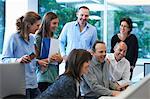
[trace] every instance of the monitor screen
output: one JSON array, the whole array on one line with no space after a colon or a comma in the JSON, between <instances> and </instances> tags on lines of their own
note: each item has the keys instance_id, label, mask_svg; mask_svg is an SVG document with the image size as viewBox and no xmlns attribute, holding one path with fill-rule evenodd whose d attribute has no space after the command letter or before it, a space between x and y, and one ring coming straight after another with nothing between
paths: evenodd
<instances>
[{"instance_id":1,"label":"monitor screen","mask_svg":"<svg viewBox=\"0 0 150 99\"><path fill-rule=\"evenodd\" d=\"M12 63L6 64L0 63L0 98L1 98L12 95L25 95L25 68L23 64L16 63Z\"/></svg>"},{"instance_id":2,"label":"monitor screen","mask_svg":"<svg viewBox=\"0 0 150 99\"><path fill-rule=\"evenodd\" d=\"M144 63L144 77L150 73L150 63Z\"/></svg>"},{"instance_id":3,"label":"monitor screen","mask_svg":"<svg viewBox=\"0 0 150 99\"><path fill-rule=\"evenodd\" d=\"M115 97L106 96L98 98L101 99L150 99L150 74L145 77L140 81L135 84L134 84L130 86L125 90L121 92L121 94Z\"/></svg>"}]
</instances>

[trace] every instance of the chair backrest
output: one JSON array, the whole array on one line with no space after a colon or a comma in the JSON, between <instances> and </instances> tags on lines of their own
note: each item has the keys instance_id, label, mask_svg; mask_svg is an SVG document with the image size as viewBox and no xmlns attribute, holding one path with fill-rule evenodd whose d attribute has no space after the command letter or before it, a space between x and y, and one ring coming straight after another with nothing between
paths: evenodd
<instances>
[{"instance_id":1,"label":"chair backrest","mask_svg":"<svg viewBox=\"0 0 150 99\"><path fill-rule=\"evenodd\" d=\"M150 63L144 63L144 77L150 73Z\"/></svg>"},{"instance_id":2,"label":"chair backrest","mask_svg":"<svg viewBox=\"0 0 150 99\"><path fill-rule=\"evenodd\" d=\"M6 64L0 63L0 98L2 98L7 96L19 94L20 95L25 95L25 66L22 64L16 63L12 63Z\"/></svg>"}]
</instances>

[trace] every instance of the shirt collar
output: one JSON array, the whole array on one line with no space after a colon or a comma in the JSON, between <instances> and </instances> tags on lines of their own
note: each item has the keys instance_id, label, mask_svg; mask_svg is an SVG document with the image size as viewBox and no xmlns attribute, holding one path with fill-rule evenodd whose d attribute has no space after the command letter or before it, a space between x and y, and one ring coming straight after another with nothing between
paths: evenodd
<instances>
[{"instance_id":1,"label":"shirt collar","mask_svg":"<svg viewBox=\"0 0 150 99\"><path fill-rule=\"evenodd\" d=\"M92 61L95 66L100 66L104 65L105 61L102 63L98 62L95 56L93 56Z\"/></svg>"},{"instance_id":2,"label":"shirt collar","mask_svg":"<svg viewBox=\"0 0 150 99\"><path fill-rule=\"evenodd\" d=\"M86 26L85 27L89 28L89 24L90 23L86 22ZM77 21L75 21L75 26L78 26L79 25Z\"/></svg>"},{"instance_id":3,"label":"shirt collar","mask_svg":"<svg viewBox=\"0 0 150 99\"><path fill-rule=\"evenodd\" d=\"M117 62L124 62L122 61L126 58L124 57L119 61Z\"/></svg>"},{"instance_id":4,"label":"shirt collar","mask_svg":"<svg viewBox=\"0 0 150 99\"><path fill-rule=\"evenodd\" d=\"M121 60L117 61L116 60L114 56L114 58L115 62L119 63L123 62L123 61L125 57L124 56Z\"/></svg>"},{"instance_id":5,"label":"shirt collar","mask_svg":"<svg viewBox=\"0 0 150 99\"><path fill-rule=\"evenodd\" d=\"M18 35L21 40L28 44L29 44L30 40L30 34L29 37L29 41L25 41L23 38L23 36L22 38L19 32L18 31Z\"/></svg>"}]
</instances>

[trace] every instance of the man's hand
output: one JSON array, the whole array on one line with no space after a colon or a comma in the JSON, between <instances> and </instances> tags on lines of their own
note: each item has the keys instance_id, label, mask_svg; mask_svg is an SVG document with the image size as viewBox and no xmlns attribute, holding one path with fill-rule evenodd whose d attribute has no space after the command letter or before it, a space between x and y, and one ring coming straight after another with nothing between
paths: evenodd
<instances>
[{"instance_id":1,"label":"man's hand","mask_svg":"<svg viewBox=\"0 0 150 99\"><path fill-rule=\"evenodd\" d=\"M122 91L126 89L129 85L128 83L122 84L124 85L120 85L117 83L115 83L116 87L117 92L118 91Z\"/></svg>"},{"instance_id":2,"label":"man's hand","mask_svg":"<svg viewBox=\"0 0 150 99\"><path fill-rule=\"evenodd\" d=\"M112 96L118 96L120 93L120 91L112 91Z\"/></svg>"}]
</instances>

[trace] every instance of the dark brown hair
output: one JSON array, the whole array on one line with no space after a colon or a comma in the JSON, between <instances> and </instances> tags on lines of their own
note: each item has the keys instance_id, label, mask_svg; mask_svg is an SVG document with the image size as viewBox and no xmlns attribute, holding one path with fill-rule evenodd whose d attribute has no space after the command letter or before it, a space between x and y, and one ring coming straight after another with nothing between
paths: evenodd
<instances>
[{"instance_id":1,"label":"dark brown hair","mask_svg":"<svg viewBox=\"0 0 150 99\"><path fill-rule=\"evenodd\" d=\"M128 25L129 27L128 28L130 29L128 33L129 35L130 33L131 32L133 27L132 22L132 20L128 17L126 18L122 18L120 21L120 26L122 22L125 21Z\"/></svg>"},{"instance_id":2,"label":"dark brown hair","mask_svg":"<svg viewBox=\"0 0 150 99\"><path fill-rule=\"evenodd\" d=\"M28 35L29 37L29 27L35 23L42 18L38 15L40 14L35 13L37 12L30 11L28 12L23 16L21 16L21 17L17 19L16 24L17 32L20 33L21 37L23 37L24 40Z\"/></svg>"},{"instance_id":3,"label":"dark brown hair","mask_svg":"<svg viewBox=\"0 0 150 99\"><path fill-rule=\"evenodd\" d=\"M102 41L96 40L92 47L92 49L95 53L96 49L95 48L96 44L101 43L102 44L106 44Z\"/></svg>"},{"instance_id":4,"label":"dark brown hair","mask_svg":"<svg viewBox=\"0 0 150 99\"><path fill-rule=\"evenodd\" d=\"M58 17L55 13L51 12L47 12L44 16L42 20L42 22L39 28L39 30L37 34L41 35L43 37L48 36L49 37L53 37L54 34L51 32L50 31L50 22L54 19L58 18ZM51 34L50 35L50 33L51 33Z\"/></svg>"},{"instance_id":5,"label":"dark brown hair","mask_svg":"<svg viewBox=\"0 0 150 99\"><path fill-rule=\"evenodd\" d=\"M90 54L91 53L83 49L73 49L70 53L66 62L66 69L65 74L69 75L78 80L80 80L80 76L82 67L83 67L83 63L86 62L90 61L92 59L92 55Z\"/></svg>"},{"instance_id":6,"label":"dark brown hair","mask_svg":"<svg viewBox=\"0 0 150 99\"><path fill-rule=\"evenodd\" d=\"M80 10L82 8L90 10L89 9L89 8L85 6L81 6L81 8L80 6L78 10Z\"/></svg>"}]
</instances>

